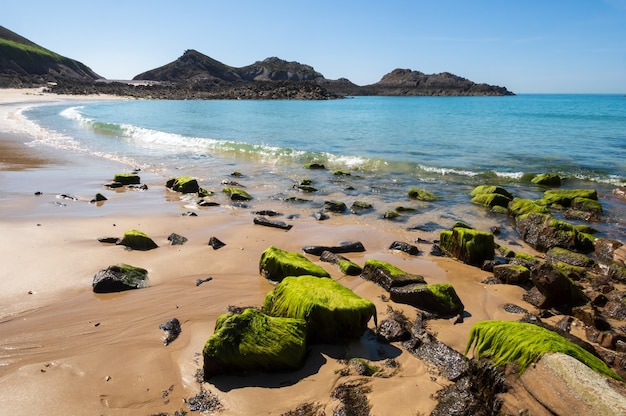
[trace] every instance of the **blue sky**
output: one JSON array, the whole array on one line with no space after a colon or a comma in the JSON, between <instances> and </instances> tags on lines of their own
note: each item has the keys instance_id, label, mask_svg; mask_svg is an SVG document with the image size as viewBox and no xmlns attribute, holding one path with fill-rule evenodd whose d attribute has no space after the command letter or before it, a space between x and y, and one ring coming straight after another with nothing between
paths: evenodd
<instances>
[{"instance_id":1,"label":"blue sky","mask_svg":"<svg viewBox=\"0 0 626 416\"><path fill-rule=\"evenodd\" d=\"M373 83L395 68L406 68L427 73L450 72L474 81L503 86L516 93L626 93L626 0L502 0L326 1L240 0L235 2L206 0L150 1L139 0L55 1L6 1L0 14L0 24L42 46L82 62L107 79L130 79L137 74L173 61L191 48L229 65L239 67L273 56L310 65L329 79L344 77L360 85Z\"/></svg>"}]
</instances>

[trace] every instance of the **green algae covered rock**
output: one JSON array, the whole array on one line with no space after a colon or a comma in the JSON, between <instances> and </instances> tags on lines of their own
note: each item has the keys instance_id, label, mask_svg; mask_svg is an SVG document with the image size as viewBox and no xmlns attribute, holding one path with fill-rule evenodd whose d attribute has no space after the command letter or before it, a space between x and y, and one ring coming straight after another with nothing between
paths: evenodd
<instances>
[{"instance_id":1,"label":"green algae covered rock","mask_svg":"<svg viewBox=\"0 0 626 416\"><path fill-rule=\"evenodd\" d=\"M122 245L134 250L147 251L158 247L158 245L148 236L144 233L140 231L136 230L129 230L124 233L123 238L117 244Z\"/></svg>"},{"instance_id":2,"label":"green algae covered rock","mask_svg":"<svg viewBox=\"0 0 626 416\"><path fill-rule=\"evenodd\" d=\"M574 199L579 198L586 198L588 199L597 200L597 192L593 190L580 189L574 190L551 189L544 192L543 198L535 202L541 205L555 205L565 207L569 207Z\"/></svg>"},{"instance_id":3,"label":"green algae covered rock","mask_svg":"<svg viewBox=\"0 0 626 416\"><path fill-rule=\"evenodd\" d=\"M125 185L140 184L140 176L137 174L115 174L114 177L113 181Z\"/></svg>"},{"instance_id":4,"label":"green algae covered rock","mask_svg":"<svg viewBox=\"0 0 626 416\"><path fill-rule=\"evenodd\" d=\"M436 199L440 199L435 195L427 190L415 188L412 188L408 190L408 197L412 199L415 199L428 202L438 200Z\"/></svg>"},{"instance_id":5,"label":"green algae covered rock","mask_svg":"<svg viewBox=\"0 0 626 416\"><path fill-rule=\"evenodd\" d=\"M306 352L306 322L301 319L274 317L269 316L256 309L250 308L245 310L240 314L225 314L218 317L214 333L207 341L203 350L204 368L204 379L208 380L211 376L222 374L235 374L251 371L293 371L298 369L303 365Z\"/></svg>"},{"instance_id":6,"label":"green algae covered rock","mask_svg":"<svg viewBox=\"0 0 626 416\"><path fill-rule=\"evenodd\" d=\"M359 276L362 272L362 268L358 265L350 260L340 255L327 250L321 253L320 257L320 261L328 262L334 265L344 274L354 276Z\"/></svg>"},{"instance_id":7,"label":"green algae covered rock","mask_svg":"<svg viewBox=\"0 0 626 416\"><path fill-rule=\"evenodd\" d=\"M532 213L523 214L516 217L516 228L522 239L538 251L544 252L553 247L559 247L582 252L589 252L593 251L593 243L595 237L579 232L572 224L555 218L549 214Z\"/></svg>"},{"instance_id":8,"label":"green algae covered rock","mask_svg":"<svg viewBox=\"0 0 626 416\"><path fill-rule=\"evenodd\" d=\"M171 189L174 191L182 193L198 193L200 189L197 179L191 177L183 176L170 179L166 182L166 187Z\"/></svg>"},{"instance_id":9,"label":"green algae covered rock","mask_svg":"<svg viewBox=\"0 0 626 416\"><path fill-rule=\"evenodd\" d=\"M510 264L495 265L493 269L494 277L507 284L520 285L526 284L530 281L531 275L530 269L523 265L517 264Z\"/></svg>"},{"instance_id":10,"label":"green algae covered rock","mask_svg":"<svg viewBox=\"0 0 626 416\"><path fill-rule=\"evenodd\" d=\"M426 283L423 276L408 273L387 262L373 259L368 259L365 263L361 276L363 278L374 282L388 291L392 288L417 283L422 284Z\"/></svg>"},{"instance_id":11,"label":"green algae covered rock","mask_svg":"<svg viewBox=\"0 0 626 416\"><path fill-rule=\"evenodd\" d=\"M315 276L291 276L282 280L273 291L268 294L264 302L263 309L267 315L293 318L305 320L307 324L307 339L313 342L324 342L333 343L342 342L360 337L367 328L367 324L372 317L376 318L376 308L372 302L357 295L349 289L332 279L321 279Z\"/></svg>"},{"instance_id":12,"label":"green algae covered rock","mask_svg":"<svg viewBox=\"0 0 626 416\"><path fill-rule=\"evenodd\" d=\"M562 262L571 265L581 267L592 267L595 263L593 259L586 255L579 253L573 252L569 250L563 248L557 247L553 247L546 252L546 259L551 262L554 263Z\"/></svg>"},{"instance_id":13,"label":"green algae covered rock","mask_svg":"<svg viewBox=\"0 0 626 416\"><path fill-rule=\"evenodd\" d=\"M498 194L504 196L510 200L514 199L513 198L512 194L505 189L499 186L487 185L480 185L475 187L469 195L474 196L481 194Z\"/></svg>"},{"instance_id":14,"label":"green algae covered rock","mask_svg":"<svg viewBox=\"0 0 626 416\"><path fill-rule=\"evenodd\" d=\"M549 214L550 210L544 206L538 204L533 201L528 199L515 198L509 203L508 207L510 215L514 217L521 215L530 213Z\"/></svg>"},{"instance_id":15,"label":"green algae covered rock","mask_svg":"<svg viewBox=\"0 0 626 416\"><path fill-rule=\"evenodd\" d=\"M501 207L506 208L512 200L506 197L506 196L494 193L489 194L484 193L475 195L471 200L472 203L485 206L491 208L497 207Z\"/></svg>"},{"instance_id":16,"label":"green algae covered rock","mask_svg":"<svg viewBox=\"0 0 626 416\"><path fill-rule=\"evenodd\" d=\"M557 187L561 186L561 177L557 174L540 174L531 179L532 183L540 185Z\"/></svg>"},{"instance_id":17,"label":"green algae covered rock","mask_svg":"<svg viewBox=\"0 0 626 416\"><path fill-rule=\"evenodd\" d=\"M414 284L398 287L391 288L390 293L390 299L395 302L400 303L407 304L435 314L440 317L446 318L458 315L463 312L464 306L457 294L452 285L444 283L442 284Z\"/></svg>"},{"instance_id":18,"label":"green algae covered rock","mask_svg":"<svg viewBox=\"0 0 626 416\"><path fill-rule=\"evenodd\" d=\"M606 365L603 361L586 350L554 332L533 324L516 322L500 321L483 321L477 323L472 327L464 355L473 350L475 358L488 357L498 366L514 363L519 365L520 373L524 372L530 364L538 361L545 353L560 353L568 355L578 360L597 372L611 378L621 380L619 376Z\"/></svg>"},{"instance_id":19,"label":"green algae covered rock","mask_svg":"<svg viewBox=\"0 0 626 416\"><path fill-rule=\"evenodd\" d=\"M118 264L99 271L94 276L92 284L93 291L96 293L109 293L148 287L148 273L145 269L125 264Z\"/></svg>"},{"instance_id":20,"label":"green algae covered rock","mask_svg":"<svg viewBox=\"0 0 626 416\"><path fill-rule=\"evenodd\" d=\"M244 190L239 188L231 187L224 187L222 191L224 193L228 195L229 195L230 199L234 201L248 201L252 199L252 197Z\"/></svg>"},{"instance_id":21,"label":"green algae covered rock","mask_svg":"<svg viewBox=\"0 0 626 416\"><path fill-rule=\"evenodd\" d=\"M296 252L291 252L280 249L274 246L271 246L262 253L259 266L260 274L267 279L274 282L281 282L285 277L292 276L310 275L320 277L330 277L330 274L320 266L315 264L301 254Z\"/></svg>"},{"instance_id":22,"label":"green algae covered rock","mask_svg":"<svg viewBox=\"0 0 626 416\"><path fill-rule=\"evenodd\" d=\"M573 209L579 211L597 213L602 213L603 210L601 202L595 199L579 197L577 197L571 200L570 207Z\"/></svg>"},{"instance_id":23,"label":"green algae covered rock","mask_svg":"<svg viewBox=\"0 0 626 416\"><path fill-rule=\"evenodd\" d=\"M456 227L451 230L445 230L440 233L440 245L442 249L460 261L467 264L478 266L482 266L484 261L493 259L495 247L494 237L493 234L472 229L460 227Z\"/></svg>"}]
</instances>

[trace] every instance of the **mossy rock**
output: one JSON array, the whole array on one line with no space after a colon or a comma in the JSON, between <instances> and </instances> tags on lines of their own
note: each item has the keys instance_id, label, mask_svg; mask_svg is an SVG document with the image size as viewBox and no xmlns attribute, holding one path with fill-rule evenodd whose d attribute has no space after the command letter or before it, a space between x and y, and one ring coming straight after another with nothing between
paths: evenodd
<instances>
[{"instance_id":1,"label":"mossy rock","mask_svg":"<svg viewBox=\"0 0 626 416\"><path fill-rule=\"evenodd\" d=\"M317 162L312 162L304 164L304 168L308 169L312 169L325 170L326 168L324 164Z\"/></svg>"},{"instance_id":2,"label":"mossy rock","mask_svg":"<svg viewBox=\"0 0 626 416\"><path fill-rule=\"evenodd\" d=\"M373 282L390 292L391 288L413 284L425 284L424 276L408 273L389 263L381 260L369 259L365 263L360 277Z\"/></svg>"},{"instance_id":3,"label":"mossy rock","mask_svg":"<svg viewBox=\"0 0 626 416\"><path fill-rule=\"evenodd\" d=\"M568 272L554 264L547 262L539 265L531 272L531 279L533 284L543 297L535 302L529 302L541 309L548 309L552 307L563 308L569 308L585 304L589 300L579 287L574 282L570 277Z\"/></svg>"},{"instance_id":4,"label":"mossy rock","mask_svg":"<svg viewBox=\"0 0 626 416\"><path fill-rule=\"evenodd\" d=\"M553 247L559 247L582 252L589 252L593 251L593 241L595 237L580 233L576 229L572 224L555 218L549 214L543 214L529 213L520 215L516 217L516 228L523 240L539 251L545 252Z\"/></svg>"},{"instance_id":5,"label":"mossy rock","mask_svg":"<svg viewBox=\"0 0 626 416\"><path fill-rule=\"evenodd\" d=\"M269 372L284 371L293 371L301 368L304 362L306 351L306 322L301 319L278 317L272 317L252 308L244 310L241 314L225 314L218 317L214 333L207 341L203 349L204 368L204 379L207 380L214 375L246 373L250 371L265 371Z\"/></svg>"},{"instance_id":6,"label":"mossy rock","mask_svg":"<svg viewBox=\"0 0 626 416\"><path fill-rule=\"evenodd\" d=\"M383 218L386 219L393 220L398 218L401 217L401 213L400 215L397 211L392 210L388 210L383 214Z\"/></svg>"},{"instance_id":7,"label":"mossy rock","mask_svg":"<svg viewBox=\"0 0 626 416\"><path fill-rule=\"evenodd\" d=\"M530 269L523 265L517 264L503 264L501 265L496 265L493 269L494 277L507 284L518 285L522 285L527 284L530 280L531 274Z\"/></svg>"},{"instance_id":8,"label":"mossy rock","mask_svg":"<svg viewBox=\"0 0 626 416\"><path fill-rule=\"evenodd\" d=\"M433 201L439 199L437 196L429 191L422 189L414 188L412 188L408 190L408 197L412 199L415 199L428 202Z\"/></svg>"},{"instance_id":9,"label":"mossy rock","mask_svg":"<svg viewBox=\"0 0 626 416\"><path fill-rule=\"evenodd\" d=\"M511 363L516 363L520 369L520 373L524 372L530 364L537 362L546 353L561 353L573 357L597 372L620 381L622 379L600 359L586 350L554 332L536 325L527 323L503 321L483 321L475 324L471 330L465 352L466 356L471 349L477 359L484 357L489 358L497 367Z\"/></svg>"},{"instance_id":10,"label":"mossy rock","mask_svg":"<svg viewBox=\"0 0 626 416\"><path fill-rule=\"evenodd\" d=\"M319 277L330 277L330 274L320 266L315 264L301 254L296 252L291 252L283 250L274 246L271 246L263 252L261 256L259 269L262 276L271 281L278 282L282 281L285 277L292 276L311 275Z\"/></svg>"},{"instance_id":11,"label":"mossy rock","mask_svg":"<svg viewBox=\"0 0 626 416\"><path fill-rule=\"evenodd\" d=\"M464 306L457 294L452 285L445 283L440 284L414 284L398 287L391 288L390 293L390 299L395 302L410 305L426 311L435 314L439 317L446 318L458 315L463 312Z\"/></svg>"},{"instance_id":12,"label":"mossy rock","mask_svg":"<svg viewBox=\"0 0 626 416\"><path fill-rule=\"evenodd\" d=\"M602 213L603 209L600 201L594 199L588 198L577 197L577 198L572 199L570 206L572 209L580 211L598 213Z\"/></svg>"},{"instance_id":13,"label":"mossy rock","mask_svg":"<svg viewBox=\"0 0 626 416\"><path fill-rule=\"evenodd\" d=\"M207 190L203 188L199 188L198 192L198 196L200 197L204 197L211 196L215 193L213 191Z\"/></svg>"},{"instance_id":14,"label":"mossy rock","mask_svg":"<svg viewBox=\"0 0 626 416\"><path fill-rule=\"evenodd\" d=\"M485 206L491 208L493 208L497 206L507 208L511 200L511 199L503 195L495 193L482 193L474 196L471 200L472 203Z\"/></svg>"},{"instance_id":15,"label":"mossy rock","mask_svg":"<svg viewBox=\"0 0 626 416\"><path fill-rule=\"evenodd\" d=\"M498 194L504 196L510 200L513 200L513 195L505 189L503 187L491 185L479 185L473 189L469 195L474 196L481 194Z\"/></svg>"},{"instance_id":16,"label":"mossy rock","mask_svg":"<svg viewBox=\"0 0 626 416\"><path fill-rule=\"evenodd\" d=\"M561 177L557 174L541 174L534 177L531 181L532 183L540 185L557 187L561 186Z\"/></svg>"},{"instance_id":17,"label":"mossy rock","mask_svg":"<svg viewBox=\"0 0 626 416\"><path fill-rule=\"evenodd\" d=\"M510 215L514 217L525 214L532 213L545 214L549 214L550 210L544 206L538 204L533 201L528 199L515 198L509 203L508 207Z\"/></svg>"},{"instance_id":18,"label":"mossy rock","mask_svg":"<svg viewBox=\"0 0 626 416\"><path fill-rule=\"evenodd\" d=\"M120 264L111 266L96 273L93 279L92 286L94 293L106 293L117 292L148 287L148 273L146 269L141 268L125 264Z\"/></svg>"},{"instance_id":19,"label":"mossy rock","mask_svg":"<svg viewBox=\"0 0 626 416\"><path fill-rule=\"evenodd\" d=\"M116 182L120 183L123 185L140 184L140 176L137 174L115 174L114 177L113 181Z\"/></svg>"},{"instance_id":20,"label":"mossy rock","mask_svg":"<svg viewBox=\"0 0 626 416\"><path fill-rule=\"evenodd\" d=\"M239 188L231 187L224 187L222 191L224 193L228 195L232 201L248 201L252 199L252 197L244 190Z\"/></svg>"},{"instance_id":21,"label":"mossy rock","mask_svg":"<svg viewBox=\"0 0 626 416\"><path fill-rule=\"evenodd\" d=\"M372 204L367 202L361 201L354 201L350 208L350 211L355 214L359 214L366 211L372 210L373 206Z\"/></svg>"},{"instance_id":22,"label":"mossy rock","mask_svg":"<svg viewBox=\"0 0 626 416\"><path fill-rule=\"evenodd\" d=\"M351 176L351 173L347 171L341 170L335 170L334 172L333 170L333 175L336 176Z\"/></svg>"},{"instance_id":23,"label":"mossy rock","mask_svg":"<svg viewBox=\"0 0 626 416\"><path fill-rule=\"evenodd\" d=\"M324 204L324 210L326 211L338 213L342 213L346 211L347 207L345 203L341 201L333 200L329 201L325 201Z\"/></svg>"},{"instance_id":24,"label":"mossy rock","mask_svg":"<svg viewBox=\"0 0 626 416\"><path fill-rule=\"evenodd\" d=\"M546 259L553 263L562 262L571 265L581 267L591 267L596 263L593 259L586 255L579 253L573 252L569 250L562 248L558 247L554 247L546 252Z\"/></svg>"},{"instance_id":25,"label":"mossy rock","mask_svg":"<svg viewBox=\"0 0 626 416\"><path fill-rule=\"evenodd\" d=\"M166 187L171 189L174 191L187 194L188 193L199 193L200 189L197 179L191 177L183 176L170 179L166 182Z\"/></svg>"},{"instance_id":26,"label":"mossy rock","mask_svg":"<svg viewBox=\"0 0 626 416\"><path fill-rule=\"evenodd\" d=\"M265 298L263 309L267 315L293 318L305 320L307 324L307 340L313 342L340 343L353 339L359 338L367 328L367 324L372 317L376 318L376 308L372 302L357 295L349 289L332 279L321 279L315 276L293 276L284 278Z\"/></svg>"},{"instance_id":27,"label":"mossy rock","mask_svg":"<svg viewBox=\"0 0 626 416\"><path fill-rule=\"evenodd\" d=\"M342 256L327 250L322 252L320 256L320 260L334 264L342 273L346 275L357 276L362 273L362 268L358 265L350 260Z\"/></svg>"},{"instance_id":28,"label":"mossy rock","mask_svg":"<svg viewBox=\"0 0 626 416\"><path fill-rule=\"evenodd\" d=\"M536 202L540 205L552 206L553 205L565 207L569 207L574 199L579 198L585 198L595 200L597 200L597 192L593 190L580 189L574 190L551 189L544 192L543 198L537 201Z\"/></svg>"},{"instance_id":29,"label":"mossy rock","mask_svg":"<svg viewBox=\"0 0 626 416\"><path fill-rule=\"evenodd\" d=\"M134 250L146 251L157 248L158 246L151 238L144 233L140 231L136 230L129 230L124 233L123 238L117 244L122 245Z\"/></svg>"},{"instance_id":30,"label":"mossy rock","mask_svg":"<svg viewBox=\"0 0 626 416\"><path fill-rule=\"evenodd\" d=\"M472 229L457 227L450 230L445 230L440 233L440 247L453 257L464 263L476 266L482 266L484 261L493 259L495 247L494 237L493 234Z\"/></svg>"},{"instance_id":31,"label":"mossy rock","mask_svg":"<svg viewBox=\"0 0 626 416\"><path fill-rule=\"evenodd\" d=\"M577 231L576 236L576 241L575 248L579 251L585 253L589 253L593 251L595 247L594 245L596 238L594 235L588 233L582 232Z\"/></svg>"}]
</instances>

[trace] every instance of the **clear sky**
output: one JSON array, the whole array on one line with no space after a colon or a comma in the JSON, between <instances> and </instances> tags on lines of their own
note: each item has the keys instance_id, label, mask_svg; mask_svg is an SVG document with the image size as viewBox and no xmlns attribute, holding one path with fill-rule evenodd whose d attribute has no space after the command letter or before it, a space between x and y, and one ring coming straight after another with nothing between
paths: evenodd
<instances>
[{"instance_id":1,"label":"clear sky","mask_svg":"<svg viewBox=\"0 0 626 416\"><path fill-rule=\"evenodd\" d=\"M503 86L516 93L626 93L626 0L386 0L251 1L177 0L126 0L74 1L15 0L3 2L0 13L1 25L50 50L82 62L107 79L129 79L140 73L174 61L188 49L194 49L227 65L242 67L271 56L310 65L329 79L344 77L360 85L373 83L395 68L406 68L430 74L447 71L474 81Z\"/></svg>"}]
</instances>

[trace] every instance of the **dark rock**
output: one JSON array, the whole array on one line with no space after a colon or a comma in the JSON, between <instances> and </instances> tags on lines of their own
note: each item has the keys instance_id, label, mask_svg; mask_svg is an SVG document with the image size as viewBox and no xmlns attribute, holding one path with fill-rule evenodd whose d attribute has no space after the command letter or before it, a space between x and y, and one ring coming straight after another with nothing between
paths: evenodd
<instances>
[{"instance_id":1,"label":"dark rock","mask_svg":"<svg viewBox=\"0 0 626 416\"><path fill-rule=\"evenodd\" d=\"M527 310L517 305L509 303L508 303L503 306L503 309L507 312L514 314L524 314L524 315L529 313Z\"/></svg>"},{"instance_id":2,"label":"dark rock","mask_svg":"<svg viewBox=\"0 0 626 416\"><path fill-rule=\"evenodd\" d=\"M328 262L334 265L344 274L353 276L357 276L361 274L362 268L355 263L348 259L340 255L333 253L329 251L324 251L320 256L320 261Z\"/></svg>"},{"instance_id":3,"label":"dark rock","mask_svg":"<svg viewBox=\"0 0 626 416\"><path fill-rule=\"evenodd\" d=\"M209 277L202 279L196 279L196 283L195 281L196 286L199 286L204 283L211 281L213 278L209 276Z\"/></svg>"},{"instance_id":4,"label":"dark rock","mask_svg":"<svg viewBox=\"0 0 626 416\"><path fill-rule=\"evenodd\" d=\"M523 294L522 299L528 303L538 308L542 307L546 302L546 297L539 290L539 289L534 286L528 290Z\"/></svg>"},{"instance_id":5,"label":"dark rock","mask_svg":"<svg viewBox=\"0 0 626 416\"><path fill-rule=\"evenodd\" d=\"M445 257L446 255L446 254L441 248L438 244L433 244L431 248L430 254L434 256L441 257Z\"/></svg>"},{"instance_id":6,"label":"dark rock","mask_svg":"<svg viewBox=\"0 0 626 416\"><path fill-rule=\"evenodd\" d=\"M530 213L516 216L516 228L523 240L539 251L545 252L553 247L559 247L584 252L592 251L592 247L588 247L582 240L583 235L576 230L572 225L566 222L558 220L548 214L542 214Z\"/></svg>"},{"instance_id":7,"label":"dark rock","mask_svg":"<svg viewBox=\"0 0 626 416\"><path fill-rule=\"evenodd\" d=\"M324 164L318 163L308 163L303 166L308 169L319 170L324 170L326 169Z\"/></svg>"},{"instance_id":8,"label":"dark rock","mask_svg":"<svg viewBox=\"0 0 626 416\"><path fill-rule=\"evenodd\" d=\"M198 206L203 207L208 207L219 206L220 204L216 202L213 201L201 200L197 203Z\"/></svg>"},{"instance_id":9,"label":"dark rock","mask_svg":"<svg viewBox=\"0 0 626 416\"><path fill-rule=\"evenodd\" d=\"M329 219L330 217L326 214L324 212L318 211L313 214L313 216L316 220L320 221Z\"/></svg>"},{"instance_id":10,"label":"dark rock","mask_svg":"<svg viewBox=\"0 0 626 416\"><path fill-rule=\"evenodd\" d=\"M611 300L607 302L604 308L604 311L609 317L623 321L626 320L626 298L622 299L617 299Z\"/></svg>"},{"instance_id":11,"label":"dark rock","mask_svg":"<svg viewBox=\"0 0 626 416\"><path fill-rule=\"evenodd\" d=\"M563 248L557 247L553 247L546 252L546 258L549 262L554 263L562 262L566 264L581 267L592 267L595 263L591 258L583 254L573 252L569 250Z\"/></svg>"},{"instance_id":12,"label":"dark rock","mask_svg":"<svg viewBox=\"0 0 626 416\"><path fill-rule=\"evenodd\" d=\"M65 194L61 194L56 196L58 197L56 198L67 200L77 201L79 199L71 195Z\"/></svg>"},{"instance_id":13,"label":"dark rock","mask_svg":"<svg viewBox=\"0 0 626 416\"><path fill-rule=\"evenodd\" d=\"M532 273L531 278L534 285L545 297L544 302L536 306L542 309L553 307L571 307L580 305L586 303L588 300L579 287L574 284L571 280L550 263L544 263L536 268Z\"/></svg>"},{"instance_id":14,"label":"dark rock","mask_svg":"<svg viewBox=\"0 0 626 416\"><path fill-rule=\"evenodd\" d=\"M351 205L350 210L353 214L360 214L366 211L370 211L373 207L371 203L360 201L356 201Z\"/></svg>"},{"instance_id":15,"label":"dark rock","mask_svg":"<svg viewBox=\"0 0 626 416\"><path fill-rule=\"evenodd\" d=\"M389 249L391 250L395 250L404 252L411 255L415 255L415 256L419 254L419 251L417 247L408 243L399 241L395 241L390 245Z\"/></svg>"},{"instance_id":16,"label":"dark rock","mask_svg":"<svg viewBox=\"0 0 626 416\"><path fill-rule=\"evenodd\" d=\"M534 177L530 182L540 185L557 187L561 186L561 177L557 174L541 174Z\"/></svg>"},{"instance_id":17,"label":"dark rock","mask_svg":"<svg viewBox=\"0 0 626 416\"><path fill-rule=\"evenodd\" d=\"M325 251L329 251L333 253L341 253L360 252L364 252L365 248L361 242L343 242L336 246L306 246L301 249L306 253L319 256Z\"/></svg>"},{"instance_id":18,"label":"dark rock","mask_svg":"<svg viewBox=\"0 0 626 416\"><path fill-rule=\"evenodd\" d=\"M142 191L146 191L148 190L148 186L145 184L129 184L131 185L127 185L127 189L131 190Z\"/></svg>"},{"instance_id":19,"label":"dark rock","mask_svg":"<svg viewBox=\"0 0 626 416\"><path fill-rule=\"evenodd\" d=\"M119 238L115 237L100 237L102 238L98 238L98 241L102 243L112 244L116 244L119 242Z\"/></svg>"},{"instance_id":20,"label":"dark rock","mask_svg":"<svg viewBox=\"0 0 626 416\"><path fill-rule=\"evenodd\" d=\"M386 319L381 322L377 329L377 334L380 340L387 342L399 342L408 340L410 337L410 333L406 327L406 322L402 320L398 319L394 317L391 317Z\"/></svg>"},{"instance_id":21,"label":"dark rock","mask_svg":"<svg viewBox=\"0 0 626 416\"><path fill-rule=\"evenodd\" d=\"M583 211L570 208L566 210L564 214L564 218L570 220L574 220L590 222L598 222L601 220L596 213L587 211Z\"/></svg>"},{"instance_id":22,"label":"dark rock","mask_svg":"<svg viewBox=\"0 0 626 416\"><path fill-rule=\"evenodd\" d=\"M189 240L186 237L179 235L175 233L171 233L167 238L168 241L170 241L171 245L182 245Z\"/></svg>"},{"instance_id":23,"label":"dark rock","mask_svg":"<svg viewBox=\"0 0 626 416\"><path fill-rule=\"evenodd\" d=\"M96 273L93 278L92 286L95 293L106 293L117 292L134 289L143 288L148 286L148 274L147 270L125 264L120 264L111 266Z\"/></svg>"},{"instance_id":24,"label":"dark rock","mask_svg":"<svg viewBox=\"0 0 626 416\"><path fill-rule=\"evenodd\" d=\"M105 196L100 193L97 193L94 198L89 202L93 203L100 202L108 200Z\"/></svg>"},{"instance_id":25,"label":"dark rock","mask_svg":"<svg viewBox=\"0 0 626 416\"><path fill-rule=\"evenodd\" d=\"M181 328L179 320L176 317L170 320L159 325L159 329L165 331L165 336L163 340L164 345L168 345L176 339L177 339L181 332Z\"/></svg>"},{"instance_id":26,"label":"dark rock","mask_svg":"<svg viewBox=\"0 0 626 416\"><path fill-rule=\"evenodd\" d=\"M271 210L262 210L260 211L256 211L252 213L256 215L257 215L273 217L274 216L278 216L282 215L281 213Z\"/></svg>"},{"instance_id":27,"label":"dark rock","mask_svg":"<svg viewBox=\"0 0 626 416\"><path fill-rule=\"evenodd\" d=\"M111 189L121 188L125 185L121 183L113 181L106 184L104 186Z\"/></svg>"},{"instance_id":28,"label":"dark rock","mask_svg":"<svg viewBox=\"0 0 626 416\"><path fill-rule=\"evenodd\" d=\"M493 268L494 277L498 279L507 284L519 285L523 285L527 284L530 280L531 273L529 269L523 266L512 264L505 264L501 265L498 265Z\"/></svg>"},{"instance_id":29,"label":"dark rock","mask_svg":"<svg viewBox=\"0 0 626 416\"><path fill-rule=\"evenodd\" d=\"M615 250L624 245L619 241L603 238L597 238L594 242L594 254L598 261L607 264L613 263Z\"/></svg>"},{"instance_id":30,"label":"dark rock","mask_svg":"<svg viewBox=\"0 0 626 416\"><path fill-rule=\"evenodd\" d=\"M556 325L556 327L559 331L569 333L571 329L571 325L573 321L573 317L571 316L564 316Z\"/></svg>"},{"instance_id":31,"label":"dark rock","mask_svg":"<svg viewBox=\"0 0 626 416\"><path fill-rule=\"evenodd\" d=\"M325 201L324 204L324 209L327 211L338 213L343 213L346 211L347 207L345 203L340 201Z\"/></svg>"},{"instance_id":32,"label":"dark rock","mask_svg":"<svg viewBox=\"0 0 626 416\"><path fill-rule=\"evenodd\" d=\"M197 193L200 191L200 187L197 181L197 179L189 177L182 176L180 177L172 178L167 181L165 185L166 187L171 189L174 191L182 193Z\"/></svg>"},{"instance_id":33,"label":"dark rock","mask_svg":"<svg viewBox=\"0 0 626 416\"><path fill-rule=\"evenodd\" d=\"M403 344L406 349L420 359L427 361L435 365L443 376L450 381L455 381L466 375L468 370L468 365L463 355L441 342L429 333L425 333L416 340L412 339Z\"/></svg>"},{"instance_id":34,"label":"dark rock","mask_svg":"<svg viewBox=\"0 0 626 416\"><path fill-rule=\"evenodd\" d=\"M392 287L388 289L390 293L390 299L395 302L410 305L434 314L438 317L447 318L461 314L464 310L464 306L451 284L421 284L411 284L398 287Z\"/></svg>"},{"instance_id":35,"label":"dark rock","mask_svg":"<svg viewBox=\"0 0 626 416\"><path fill-rule=\"evenodd\" d=\"M126 231L123 237L118 244L128 247L130 249L144 251L150 250L158 247L158 245L149 237L144 233L140 231L136 230L130 230Z\"/></svg>"},{"instance_id":36,"label":"dark rock","mask_svg":"<svg viewBox=\"0 0 626 416\"><path fill-rule=\"evenodd\" d=\"M389 291L394 287L398 287L413 284L426 284L423 276L407 273L400 269L386 262L373 259L368 259L365 264L361 276L363 278L371 281Z\"/></svg>"},{"instance_id":37,"label":"dark rock","mask_svg":"<svg viewBox=\"0 0 626 416\"><path fill-rule=\"evenodd\" d=\"M290 230L293 226L289 224L289 225L281 221L272 221L267 219L263 217L255 217L253 221L254 221L254 224L260 225L273 228L277 228L285 230Z\"/></svg>"},{"instance_id":38,"label":"dark rock","mask_svg":"<svg viewBox=\"0 0 626 416\"><path fill-rule=\"evenodd\" d=\"M120 184L124 185L140 184L140 176L135 173L130 173L132 174L115 174L114 177L113 182L122 183Z\"/></svg>"},{"instance_id":39,"label":"dark rock","mask_svg":"<svg viewBox=\"0 0 626 416\"><path fill-rule=\"evenodd\" d=\"M217 250L225 246L226 244L221 241L216 237L211 237L208 243L208 245L212 247L215 250Z\"/></svg>"},{"instance_id":40,"label":"dark rock","mask_svg":"<svg viewBox=\"0 0 626 416\"><path fill-rule=\"evenodd\" d=\"M192 217L193 216L197 216L197 213L193 212L184 212L186 213L182 213L181 216L188 216Z\"/></svg>"}]
</instances>

